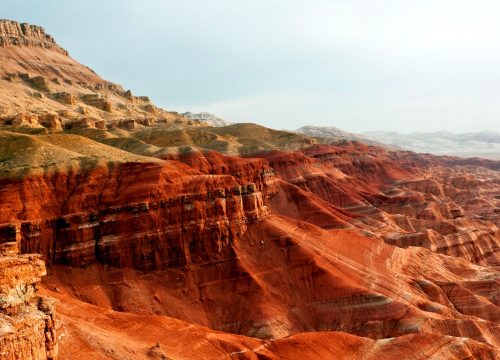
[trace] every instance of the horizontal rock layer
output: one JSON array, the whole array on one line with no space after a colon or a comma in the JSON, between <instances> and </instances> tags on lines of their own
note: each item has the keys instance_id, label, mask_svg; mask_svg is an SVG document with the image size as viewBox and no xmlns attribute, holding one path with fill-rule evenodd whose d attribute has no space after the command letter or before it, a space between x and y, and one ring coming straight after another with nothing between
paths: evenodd
<instances>
[{"instance_id":1,"label":"horizontal rock layer","mask_svg":"<svg viewBox=\"0 0 500 360\"><path fill-rule=\"evenodd\" d=\"M0 256L0 359L5 360L30 359L57 359L57 340L55 330L55 312L53 300L40 296L36 294L42 276L46 274L44 263L39 255L17 255L17 248L19 237L17 232L11 227L0 227L0 248L3 252Z\"/></svg>"},{"instance_id":2,"label":"horizontal rock layer","mask_svg":"<svg viewBox=\"0 0 500 360\"><path fill-rule=\"evenodd\" d=\"M470 166L464 159L459 167L455 158L442 158L405 153L387 153L359 146L355 148L348 146L335 148L318 146L309 149L300 154L291 155L284 152L273 152L263 155L274 169L278 177L284 180L280 194L292 191L295 197L287 200L294 205L284 204L283 194L271 200L270 207L272 211L313 223L324 228L342 225L358 227L365 234L379 237L392 244L404 247L421 246L443 254L466 258L475 263L497 266L500 262L498 251L500 243L498 230L500 201L499 173L494 170L496 163L487 160L484 167L475 166L476 162L473 158Z\"/></svg>"},{"instance_id":3,"label":"horizontal rock layer","mask_svg":"<svg viewBox=\"0 0 500 360\"><path fill-rule=\"evenodd\" d=\"M266 175L266 167L256 160L251 166L257 167L251 179L239 181L231 175L204 175L180 163L172 161L166 166L159 164L128 164L99 167L87 173L61 173L30 179L4 180L0 196L5 201L6 210L2 215L2 221L13 221L13 225L20 235L21 248L25 252L38 252L44 255L47 261L77 266L87 265L98 262L120 267L134 267L140 269L151 269L184 266L194 258L209 258L214 254L227 251L228 245L245 231L248 223L255 222L269 214L262 198L272 193L272 178Z\"/></svg>"},{"instance_id":4,"label":"horizontal rock layer","mask_svg":"<svg viewBox=\"0 0 500 360\"><path fill-rule=\"evenodd\" d=\"M46 33L42 27L25 23L19 23L15 21L7 20L0 20L0 47L15 46L23 46L47 48L61 53L67 55L66 51L57 45L53 37Z\"/></svg>"}]
</instances>

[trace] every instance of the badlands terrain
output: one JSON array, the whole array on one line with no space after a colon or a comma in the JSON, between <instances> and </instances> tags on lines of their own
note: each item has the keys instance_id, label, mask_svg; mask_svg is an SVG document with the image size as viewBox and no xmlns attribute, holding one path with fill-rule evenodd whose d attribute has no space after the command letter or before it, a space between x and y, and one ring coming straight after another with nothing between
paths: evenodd
<instances>
[{"instance_id":1,"label":"badlands terrain","mask_svg":"<svg viewBox=\"0 0 500 360\"><path fill-rule=\"evenodd\" d=\"M417 154L340 136L321 136L274 130L250 123L214 127L198 117L157 108L148 98L105 80L73 59L40 27L3 20L0 27L0 359L441 359L500 359L500 161Z\"/></svg>"}]
</instances>

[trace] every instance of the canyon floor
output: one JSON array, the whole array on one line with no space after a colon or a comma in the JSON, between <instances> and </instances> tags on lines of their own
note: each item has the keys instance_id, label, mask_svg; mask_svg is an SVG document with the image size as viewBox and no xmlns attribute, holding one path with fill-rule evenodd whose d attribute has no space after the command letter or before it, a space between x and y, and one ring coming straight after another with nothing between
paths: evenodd
<instances>
[{"instance_id":1,"label":"canyon floor","mask_svg":"<svg viewBox=\"0 0 500 360\"><path fill-rule=\"evenodd\" d=\"M342 137L319 137L270 129L254 124L234 124L218 127L157 107L150 100L103 79L68 55L41 27L1 20L0 33L0 359L500 359L500 161L403 152Z\"/></svg>"}]
</instances>

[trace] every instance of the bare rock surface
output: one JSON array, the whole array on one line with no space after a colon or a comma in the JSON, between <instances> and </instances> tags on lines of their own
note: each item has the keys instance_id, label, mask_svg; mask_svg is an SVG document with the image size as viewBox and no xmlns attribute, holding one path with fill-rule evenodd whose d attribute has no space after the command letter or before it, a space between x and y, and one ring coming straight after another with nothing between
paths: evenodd
<instances>
[{"instance_id":1,"label":"bare rock surface","mask_svg":"<svg viewBox=\"0 0 500 360\"><path fill-rule=\"evenodd\" d=\"M57 343L55 317L55 305L53 300L49 298L38 296L37 291L42 277L46 274L45 265L40 255L18 255L19 229L14 226L0 226L0 359L4 360L25 359L56 359L58 350Z\"/></svg>"}]
</instances>

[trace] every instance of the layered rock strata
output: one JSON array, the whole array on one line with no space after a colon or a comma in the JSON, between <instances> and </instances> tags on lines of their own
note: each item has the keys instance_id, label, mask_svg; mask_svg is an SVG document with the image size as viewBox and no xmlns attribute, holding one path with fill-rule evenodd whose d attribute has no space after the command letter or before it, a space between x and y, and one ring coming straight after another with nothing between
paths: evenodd
<instances>
[{"instance_id":1,"label":"layered rock strata","mask_svg":"<svg viewBox=\"0 0 500 360\"><path fill-rule=\"evenodd\" d=\"M93 304L126 312L168 315L228 332L244 334L260 338L277 338L304 331L336 330L376 339L430 332L444 336L454 336L459 333L490 346L497 346L498 312L494 290L498 285L498 275L493 269L476 267L457 253L450 259L421 248L399 249L384 243L389 241L383 234L410 229L397 213L396 202L386 197L400 194L395 187L439 192L439 187L420 184L418 178L426 166L406 159L396 161L384 150L354 145L309 148L299 153L272 152L257 158L226 157L214 152L187 152L162 163L112 164L95 168L88 172L49 173L42 177L6 180L1 197L11 211L5 213L3 221L19 227L24 252L41 252L54 267L46 284ZM430 197L400 196L400 214L409 209L419 212L416 200L423 201ZM450 205L447 209L450 218L473 217L478 208L462 213ZM454 174L449 180L459 187L462 181ZM490 219L480 225L495 229ZM426 257L428 266L414 266ZM495 198L495 191L490 187L489 197ZM456 234L459 228L450 228L450 234ZM456 171L473 171L457 167ZM436 229L445 225L436 222ZM487 207L482 210L491 215Z\"/></svg>"},{"instance_id":2,"label":"layered rock strata","mask_svg":"<svg viewBox=\"0 0 500 360\"><path fill-rule=\"evenodd\" d=\"M306 331L340 331L375 339L430 333L440 337L466 337L485 346L486 353L498 346L498 273L494 268L498 237L493 210L497 200L495 172L486 168L470 167L445 168L443 163L426 164L425 157L395 159L392 153L358 144L345 144L341 146L313 147L294 153L273 151L256 158L227 157L212 151L182 153L154 163L140 162L100 164L90 169L57 168L38 175L2 179L0 199L5 206L1 221L17 231L23 252L40 252L52 266L46 285L50 288L100 307L147 316L154 314L173 317L219 330L266 339L276 339ZM451 257L438 254L447 252L443 246L420 244L395 243L396 233L410 234L426 227L440 231L450 244L460 238L462 230L473 226L489 234L488 241L457 242ZM434 174L433 179L422 179L422 174ZM476 197L490 200L477 202Z\"/></svg>"},{"instance_id":3,"label":"layered rock strata","mask_svg":"<svg viewBox=\"0 0 500 360\"><path fill-rule=\"evenodd\" d=\"M0 47L15 46L22 46L47 48L65 55L67 55L66 51L57 45L53 37L46 33L42 27L25 23L19 23L15 21L7 20L0 20Z\"/></svg>"},{"instance_id":4,"label":"layered rock strata","mask_svg":"<svg viewBox=\"0 0 500 360\"><path fill-rule=\"evenodd\" d=\"M25 359L57 359L57 339L55 331L55 309L53 300L36 294L42 276L46 274L45 265L40 255L18 255L19 233L15 227L9 226L0 226L0 359L4 360Z\"/></svg>"},{"instance_id":5,"label":"layered rock strata","mask_svg":"<svg viewBox=\"0 0 500 360\"><path fill-rule=\"evenodd\" d=\"M273 181L265 176L266 166L259 162L254 162L255 173L247 179L238 180L230 175L203 175L181 163L172 161L167 166L159 164L111 164L107 167L99 167L87 173L61 173L37 178L16 180L2 180L1 198L7 204L1 218L2 222L11 221L19 232L22 251L42 253L49 263L62 263L75 266L82 266L98 262L119 267L133 267L139 269L159 269L186 265L192 258L209 257L224 251L233 240L245 232L246 224L257 221L269 214L262 198L273 191L267 185Z\"/></svg>"},{"instance_id":6,"label":"layered rock strata","mask_svg":"<svg viewBox=\"0 0 500 360\"><path fill-rule=\"evenodd\" d=\"M328 147L320 146L309 148L298 154L291 154L283 152L273 152L263 155L270 163L278 177L286 181L282 186L284 191L293 191L298 201L292 201L293 206L283 206L283 197L278 197L270 203L271 210L296 218L309 221L324 228L337 227L341 224L358 228L366 234L378 236L388 243L402 247L419 246L444 254L464 258L478 264L499 266L498 252L500 243L498 226L500 201L499 173L495 170L497 163L485 161L484 166L475 166L476 160L472 158L469 164L464 160L400 153L381 152L379 148L371 148L360 145L346 146Z\"/></svg>"},{"instance_id":7,"label":"layered rock strata","mask_svg":"<svg viewBox=\"0 0 500 360\"><path fill-rule=\"evenodd\" d=\"M126 117L132 120L155 117L155 122L172 122L189 123L187 119L174 112L168 112L153 105L147 96L135 96L129 91L125 91L122 86L103 79L91 69L81 64L68 55L67 51L60 47L50 35L41 27L9 20L0 20L0 128L13 125L22 128L39 128L43 126L51 131L59 131L72 121L78 121L87 116L97 117L111 126L112 120ZM16 116L39 116L46 113L60 114L64 113L62 127L45 126L46 123L36 122L13 123Z\"/></svg>"}]
</instances>

